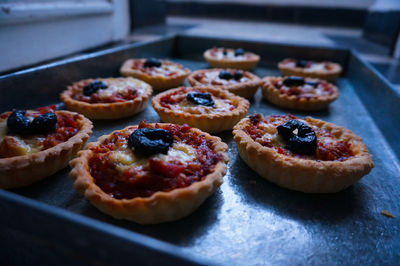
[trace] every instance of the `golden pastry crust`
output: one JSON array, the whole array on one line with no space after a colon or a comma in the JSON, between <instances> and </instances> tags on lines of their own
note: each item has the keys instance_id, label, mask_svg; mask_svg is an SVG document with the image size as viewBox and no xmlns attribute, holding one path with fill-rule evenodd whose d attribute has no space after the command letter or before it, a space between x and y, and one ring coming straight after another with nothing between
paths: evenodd
<instances>
[{"instance_id":1,"label":"golden pastry crust","mask_svg":"<svg viewBox=\"0 0 400 266\"><path fill-rule=\"evenodd\" d=\"M100 187L96 185L89 169L88 163L94 153L91 149L102 143L110 136L116 132L127 131L132 131L139 126L131 126L119 131L115 131L109 135L105 135L99 138L97 142L88 144L88 149L79 152L79 157L70 162L72 169L70 176L74 181L74 187L79 193L83 195L96 207L101 211L110 215L118 219L125 219L142 224L154 224L177 220L190 214L202 204L206 198L210 196L223 183L223 177L226 172L226 166L228 159L227 152L227 145L220 140L222 139L210 135L197 129L192 128L190 129L194 134L199 135L211 142L213 151L221 156L221 160L216 164L212 171L199 181L193 183L186 187L173 189L167 192L162 191L158 191L148 197L136 197L128 199L117 199L104 192ZM148 124L154 127L157 125L161 128L169 124L163 124L159 123L157 124Z\"/></svg>"},{"instance_id":2,"label":"golden pastry crust","mask_svg":"<svg viewBox=\"0 0 400 266\"><path fill-rule=\"evenodd\" d=\"M305 81L317 82L321 84L318 89L314 89L309 93L305 93L301 88L302 86L296 88L301 93L297 95L288 93L287 93L276 86L277 84L282 82L286 77L267 77L263 79L262 90L263 98L272 103L278 106L287 108L295 110L308 111L315 111L320 110L325 108L332 102L336 100L339 95L339 91L337 87L332 84L322 80L309 78L305 78Z\"/></svg>"},{"instance_id":3,"label":"golden pastry crust","mask_svg":"<svg viewBox=\"0 0 400 266\"><path fill-rule=\"evenodd\" d=\"M316 64L321 64L326 65L324 69L307 69L300 67L296 67L296 59L287 58L278 63L278 67L281 72L283 76L300 76L304 77L317 78L322 80L335 81L340 75L342 71L342 67L336 63L324 61L325 62L318 62L308 61Z\"/></svg>"},{"instance_id":4,"label":"golden pastry crust","mask_svg":"<svg viewBox=\"0 0 400 266\"><path fill-rule=\"evenodd\" d=\"M215 133L232 129L237 122L247 114L249 107L249 102L245 99L228 92L228 91L207 87L182 87L180 88L172 89L159 94L152 99L152 105L156 112L159 114L161 121L170 123L181 124L187 124L192 127L195 127L210 133ZM213 111L212 107L198 107L203 109L208 112L210 113L202 112L195 113L197 106L189 107L188 111L184 110L176 110L168 108L168 104L163 104L163 99L172 95L183 95L185 99L188 92L193 92L210 93L214 99L221 99L228 102L232 106L231 109Z\"/></svg>"},{"instance_id":5,"label":"golden pastry crust","mask_svg":"<svg viewBox=\"0 0 400 266\"><path fill-rule=\"evenodd\" d=\"M350 186L370 172L374 165L367 148L360 137L359 137L349 130L331 123L309 117L304 119L309 126L321 129L331 133L336 139L345 140L349 145L352 155L344 160L317 160L299 156L298 157L285 154L275 146L268 147L253 139L246 130L254 118L249 117L242 120L234 127L233 134L241 157L247 164L251 168L255 171L262 177L282 187L307 193L331 193L340 191ZM276 127L268 125L265 130L271 134L276 134Z\"/></svg>"},{"instance_id":6,"label":"golden pastry crust","mask_svg":"<svg viewBox=\"0 0 400 266\"><path fill-rule=\"evenodd\" d=\"M0 158L0 188L6 189L26 186L43 179L55 173L68 165L69 161L76 155L78 151L82 149L92 132L92 124L90 120L79 114L67 111L56 111L55 114L68 114L77 116L76 122L77 122L80 130L66 141L50 148L34 153L6 158Z\"/></svg>"},{"instance_id":7,"label":"golden pastry crust","mask_svg":"<svg viewBox=\"0 0 400 266\"><path fill-rule=\"evenodd\" d=\"M70 86L65 91L60 94L60 98L68 109L82 114L91 119L106 120L117 119L131 116L144 110L147 105L148 100L152 93L152 89L150 85L140 80L132 78L99 78L93 79L82 80L74 83ZM74 95L81 93L84 87L95 80L103 81L109 85L119 83L131 83L137 85L138 92L140 92L138 96L131 100L122 101L106 103L90 103L78 100L74 98Z\"/></svg>"},{"instance_id":8,"label":"golden pastry crust","mask_svg":"<svg viewBox=\"0 0 400 266\"><path fill-rule=\"evenodd\" d=\"M257 65L260 60L260 56L256 54L249 52L245 52L244 56L240 57L235 57L231 55L234 54L235 49L227 48L218 48L214 47L205 51L203 55L205 59L209 65L215 68L229 68L247 70L252 70ZM227 52L227 56L222 56L223 50Z\"/></svg>"},{"instance_id":9,"label":"golden pastry crust","mask_svg":"<svg viewBox=\"0 0 400 266\"><path fill-rule=\"evenodd\" d=\"M176 63L166 60L159 60L162 64L161 68L165 67L168 68L174 68L174 71L170 71L164 75L163 73L157 74L151 74L146 72L141 69L146 59L129 59L124 62L120 69L121 75L129 77L129 76L137 78L146 82L150 84L155 91L160 91L176 87L182 84L191 71L180 64ZM170 74L175 71L175 74Z\"/></svg>"},{"instance_id":10,"label":"golden pastry crust","mask_svg":"<svg viewBox=\"0 0 400 266\"><path fill-rule=\"evenodd\" d=\"M260 86L262 81L259 77L247 71L241 72L244 77L237 81L235 79L227 80L223 80L218 77L218 73L223 70L233 73L237 70L231 69L206 69L204 70L198 70L191 73L188 78L188 82L193 86L206 86L215 87L227 90L232 93L248 99L252 97ZM209 75L209 77L206 76Z\"/></svg>"}]
</instances>

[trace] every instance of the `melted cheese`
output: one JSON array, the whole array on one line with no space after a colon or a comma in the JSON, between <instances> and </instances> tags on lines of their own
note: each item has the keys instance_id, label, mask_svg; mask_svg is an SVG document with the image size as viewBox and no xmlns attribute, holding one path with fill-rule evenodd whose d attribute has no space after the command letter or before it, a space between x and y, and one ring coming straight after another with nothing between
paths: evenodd
<instances>
[{"instance_id":1,"label":"melted cheese","mask_svg":"<svg viewBox=\"0 0 400 266\"><path fill-rule=\"evenodd\" d=\"M125 78L127 79L117 79L103 80L103 82L107 82L108 88L103 90L100 90L96 93L98 94L100 98L107 98L117 93L122 93L126 91L127 87L131 87L135 89L139 95L143 94L144 91L143 84L141 81L130 78Z\"/></svg>"},{"instance_id":2,"label":"melted cheese","mask_svg":"<svg viewBox=\"0 0 400 266\"><path fill-rule=\"evenodd\" d=\"M167 154L158 154L151 156L148 158L136 156L125 144L119 151L112 151L110 155L110 160L115 164L117 169L121 172L133 166L138 167L144 167L148 165L148 159L157 159L161 160L165 162L179 161L183 163L196 160L196 153L195 149L191 146L186 144L181 143L177 143L170 147Z\"/></svg>"}]
</instances>

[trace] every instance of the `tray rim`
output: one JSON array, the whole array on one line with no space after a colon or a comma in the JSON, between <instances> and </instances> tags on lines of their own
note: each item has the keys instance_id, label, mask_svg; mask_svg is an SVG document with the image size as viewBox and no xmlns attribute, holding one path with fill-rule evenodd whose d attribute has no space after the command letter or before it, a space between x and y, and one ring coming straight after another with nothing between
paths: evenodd
<instances>
[{"instance_id":1,"label":"tray rim","mask_svg":"<svg viewBox=\"0 0 400 266\"><path fill-rule=\"evenodd\" d=\"M110 236L125 240L151 250L157 253L163 253L183 260L190 264L211 264L203 258L198 257L188 259L188 255L183 252L181 247L169 243L152 237L105 222L67 210L62 207L52 205L5 190L0 190L0 199L18 205L22 204L33 210L45 213L51 216L60 218L87 228L89 227L97 231L101 234L104 233ZM175 42L180 38L218 39L226 41L237 41L250 43L265 44L280 46L283 45L291 47L316 48L347 52L349 56L353 56L372 72L380 80L384 82L386 86L392 89L400 95L399 91L395 89L393 85L369 63L361 57L355 49L339 48L326 45L318 45L314 46L299 44L271 42L251 40L251 41L239 38L217 38L213 36L195 36L179 33L181 34L171 34L148 41L128 44L99 51L83 55L75 56L45 64L31 67L11 73L0 76L0 81L7 78L16 77L36 71L63 65L117 52L137 47L145 46L159 42L169 40ZM397 160L396 152L392 151Z\"/></svg>"}]
</instances>

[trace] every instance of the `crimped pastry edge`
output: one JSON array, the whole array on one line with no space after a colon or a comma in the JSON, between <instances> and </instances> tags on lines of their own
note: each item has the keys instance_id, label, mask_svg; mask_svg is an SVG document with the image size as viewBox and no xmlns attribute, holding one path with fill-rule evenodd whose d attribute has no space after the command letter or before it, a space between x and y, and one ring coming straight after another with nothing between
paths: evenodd
<instances>
[{"instance_id":1,"label":"crimped pastry edge","mask_svg":"<svg viewBox=\"0 0 400 266\"><path fill-rule=\"evenodd\" d=\"M245 52L252 55L252 58L240 61L236 60L230 60L225 58L223 59L217 59L210 55L210 53L212 49L209 49L204 52L203 56L210 66L214 68L229 68L245 70L250 70L254 69L260 60L260 56L251 52Z\"/></svg>"},{"instance_id":2,"label":"crimped pastry edge","mask_svg":"<svg viewBox=\"0 0 400 266\"><path fill-rule=\"evenodd\" d=\"M304 69L297 67L289 67L285 66L282 62L287 59L285 59L278 63L278 67L282 74L286 76L300 76L304 77L317 78L322 80L335 81L340 75L342 71L342 67L339 64L331 62L322 62L320 63L325 63L330 65L334 68L330 70L316 70L311 72L309 71L304 71Z\"/></svg>"},{"instance_id":3,"label":"crimped pastry edge","mask_svg":"<svg viewBox=\"0 0 400 266\"><path fill-rule=\"evenodd\" d=\"M240 156L250 168L257 172L260 176L277 185L286 188L307 193L334 193L343 190L356 182L371 171L374 166L374 164L366 146L362 141L362 139L349 130L331 123L309 117L308 116L306 122L322 127L340 132L347 137L352 139L352 150L358 152L357 155L342 162L336 161L318 161L306 159L301 159L281 154L271 148L265 147L255 141L246 133L242 129L245 125L249 123L249 118L244 118L234 127L233 134Z\"/></svg>"},{"instance_id":4,"label":"crimped pastry edge","mask_svg":"<svg viewBox=\"0 0 400 266\"><path fill-rule=\"evenodd\" d=\"M60 98L64 103L67 108L72 111L80 113L87 117L91 119L102 120L109 120L122 118L131 116L144 110L147 105L148 100L152 93L153 92L151 86L145 82L141 80L135 79L143 84L144 88L143 94L135 98L135 99L123 102L109 103L95 103L93 104L80 101L73 99L72 96L73 92L79 88L82 88L87 81L91 82L94 80L123 79L126 78L98 78L92 79L81 80L72 84L72 85L67 87L67 89L60 94Z\"/></svg>"},{"instance_id":5,"label":"crimped pastry edge","mask_svg":"<svg viewBox=\"0 0 400 266\"><path fill-rule=\"evenodd\" d=\"M153 107L160 117L161 121L170 123L181 124L187 124L192 127L198 128L209 133L216 133L232 129L235 124L247 114L249 107L249 101L244 98L235 95L225 90L202 86L185 88L189 91L198 90L208 92L218 96L222 96L238 102L238 107L231 111L221 114L222 113L214 114L200 114L182 113L178 113L173 110L161 106L160 101L161 98L182 88L178 88L172 89L161 93L152 98L152 104Z\"/></svg>"},{"instance_id":6,"label":"crimped pastry edge","mask_svg":"<svg viewBox=\"0 0 400 266\"><path fill-rule=\"evenodd\" d=\"M243 74L250 78L250 81L245 82L236 84L226 85L220 85L204 84L196 80L194 76L205 73L209 72L226 70L231 71L236 69L223 69L213 68L215 69L210 69L198 70L191 73L188 77L188 81L191 86L206 86L215 87L227 90L230 92L242 97L249 99L256 93L262 82L262 80L257 76L245 70Z\"/></svg>"},{"instance_id":7,"label":"crimped pastry edge","mask_svg":"<svg viewBox=\"0 0 400 266\"><path fill-rule=\"evenodd\" d=\"M203 180L194 183L187 187L172 190L168 192L157 192L149 197L138 197L131 199L113 199L94 183L94 180L89 171L88 162L94 152L87 149L79 152L78 157L70 162L71 169L70 177L74 182L74 187L80 194L84 196L97 208L101 211L115 218L129 220L141 224L154 224L172 221L182 218L190 214L198 208L204 201L208 197L215 192L222 183L227 169L228 156L226 152L228 148L226 144L218 137L210 135L195 128L190 130L202 135L213 142L213 150L223 156L223 160L216 165L214 171L206 176ZM110 135L120 130L116 130L108 135L104 135L99 138L97 142L88 143L88 148L93 147L104 141ZM130 128L137 128L137 126L129 126L121 130L126 130ZM157 123L160 125L168 125L164 123Z\"/></svg>"},{"instance_id":8,"label":"crimped pastry edge","mask_svg":"<svg viewBox=\"0 0 400 266\"><path fill-rule=\"evenodd\" d=\"M80 130L76 134L66 141L50 148L39 152L26 155L0 159L0 188L6 189L26 186L43 179L55 173L59 170L67 166L69 161L76 155L78 151L82 149L92 133L92 122L83 116L83 115L67 111L56 111L56 114L61 113L75 115L79 116L77 121L80 126Z\"/></svg>"},{"instance_id":9,"label":"crimped pastry edge","mask_svg":"<svg viewBox=\"0 0 400 266\"><path fill-rule=\"evenodd\" d=\"M320 110L325 108L332 102L336 100L339 95L339 91L337 87L332 84L334 92L334 95L324 96L316 96L312 98L299 98L294 95L288 96L290 95L282 94L280 93L271 82L271 80L278 81L288 77L267 77L263 78L261 87L262 91L263 98L272 103L278 106L292 109L296 110L307 111L315 111ZM317 79L312 80L322 81L323 80Z\"/></svg>"},{"instance_id":10,"label":"crimped pastry edge","mask_svg":"<svg viewBox=\"0 0 400 266\"><path fill-rule=\"evenodd\" d=\"M182 84L186 78L191 72L188 68L184 68L181 64L176 63L166 60L159 60L164 64L171 64L179 66L185 72L179 75L169 77L161 76L154 77L138 70L132 69L132 62L140 60L146 60L142 58L143 59L129 59L124 62L120 68L120 72L122 76L130 77L134 77L141 80L146 82L146 83L150 84L155 91L160 91L176 87Z\"/></svg>"}]
</instances>

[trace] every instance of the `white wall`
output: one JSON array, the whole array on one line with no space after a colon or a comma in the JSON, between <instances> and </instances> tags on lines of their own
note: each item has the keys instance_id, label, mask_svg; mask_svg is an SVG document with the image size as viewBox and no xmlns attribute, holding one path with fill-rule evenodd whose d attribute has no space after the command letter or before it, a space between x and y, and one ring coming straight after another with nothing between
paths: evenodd
<instances>
[{"instance_id":1,"label":"white wall","mask_svg":"<svg viewBox=\"0 0 400 266\"><path fill-rule=\"evenodd\" d=\"M66 55L113 41L124 39L128 36L130 25L128 0L98 0L62 1L58 0L48 1L39 0L31 1L17 1L3 1L0 5L0 72L22 67L61 56Z\"/></svg>"}]
</instances>

